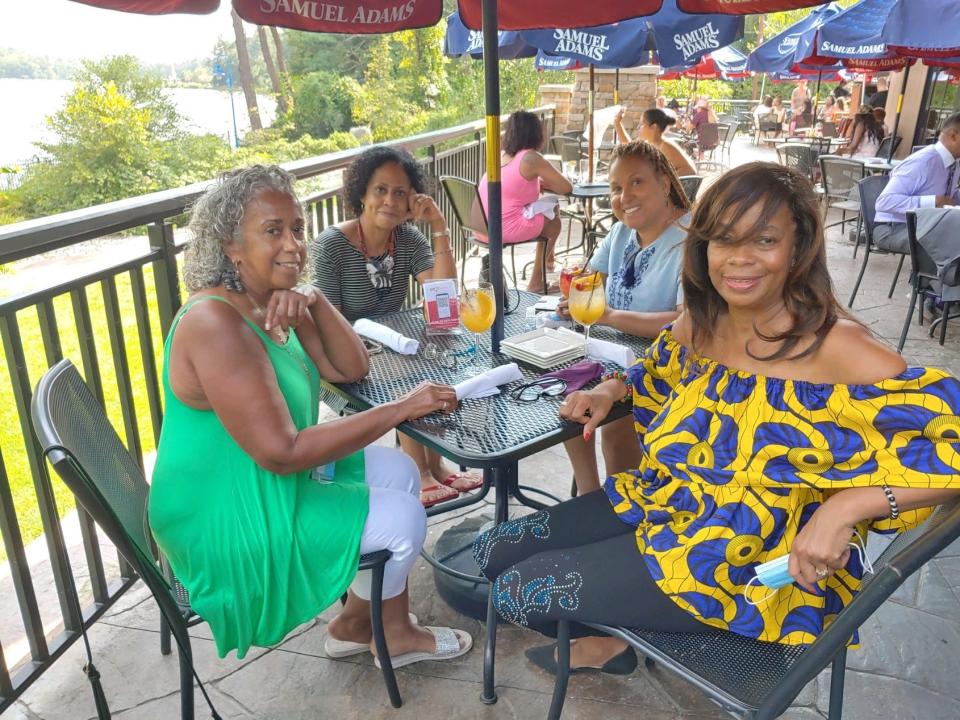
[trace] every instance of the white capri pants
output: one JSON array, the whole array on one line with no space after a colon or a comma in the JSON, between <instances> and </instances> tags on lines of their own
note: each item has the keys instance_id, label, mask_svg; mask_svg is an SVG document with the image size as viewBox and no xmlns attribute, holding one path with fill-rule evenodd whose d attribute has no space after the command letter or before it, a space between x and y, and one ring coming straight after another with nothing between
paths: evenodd
<instances>
[{"instance_id":1,"label":"white capri pants","mask_svg":"<svg viewBox=\"0 0 960 720\"><path fill-rule=\"evenodd\" d=\"M419 499L420 473L414 461L401 451L393 448L373 445L364 449L365 479L369 489L369 510L361 538L360 553L363 554L385 549L391 551L392 556L385 566L382 598L387 599L400 595L406 587L407 577L415 562L426 537L427 521L425 510ZM372 570L359 571L350 588L360 599L369 600L371 593Z\"/></svg>"}]
</instances>

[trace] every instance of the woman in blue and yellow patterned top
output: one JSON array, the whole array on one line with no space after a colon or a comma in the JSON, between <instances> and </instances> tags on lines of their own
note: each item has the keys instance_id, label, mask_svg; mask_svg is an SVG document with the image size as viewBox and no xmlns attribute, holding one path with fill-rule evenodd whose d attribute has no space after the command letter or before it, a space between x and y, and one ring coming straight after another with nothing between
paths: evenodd
<instances>
[{"instance_id":1,"label":"woman in blue and yellow patterned top","mask_svg":"<svg viewBox=\"0 0 960 720\"><path fill-rule=\"evenodd\" d=\"M756 640L808 645L857 592L863 572L860 556L849 545L869 529L896 533L922 522L932 507L960 493L960 382L939 370L906 367L901 357L837 307L826 264L822 224L812 186L798 173L775 164L753 163L727 172L699 201L686 242L683 275L686 311L655 340L648 354L625 374L568 397L560 413L582 425L588 438L617 401L631 399L644 459L637 469L607 478L604 493L594 492L499 526L479 538L474 549L479 566L491 581L497 610L508 620L551 634L560 619L678 632L733 632ZM571 667L627 674L637 665L634 653L618 638L585 636L596 632L574 622L570 629L582 638L571 649ZM791 583L774 591L756 584L756 566L788 554ZM554 646L530 649L527 656L546 669L555 668Z\"/></svg>"}]
</instances>

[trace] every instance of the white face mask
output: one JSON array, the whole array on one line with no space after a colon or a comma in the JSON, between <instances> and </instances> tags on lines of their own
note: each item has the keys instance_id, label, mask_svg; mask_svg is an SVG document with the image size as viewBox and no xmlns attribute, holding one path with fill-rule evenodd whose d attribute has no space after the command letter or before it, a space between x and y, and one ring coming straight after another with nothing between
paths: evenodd
<instances>
[{"instance_id":1,"label":"white face mask","mask_svg":"<svg viewBox=\"0 0 960 720\"><path fill-rule=\"evenodd\" d=\"M744 587L744 598L749 605L757 606L765 602L774 596L779 588L795 583L793 577L789 574L788 567L790 554L782 556L756 566L756 577L750 579ZM859 543L851 541L848 546L857 553L865 574L874 574L874 568L865 551L865 540L855 528L854 533ZM754 583L767 587L772 590L761 598L754 600L748 596L748 591Z\"/></svg>"}]
</instances>

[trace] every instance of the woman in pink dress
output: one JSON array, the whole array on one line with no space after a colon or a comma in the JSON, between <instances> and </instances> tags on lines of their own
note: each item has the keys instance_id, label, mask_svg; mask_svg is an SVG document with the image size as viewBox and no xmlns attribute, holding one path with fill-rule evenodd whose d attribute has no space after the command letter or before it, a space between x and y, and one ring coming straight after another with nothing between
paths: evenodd
<instances>
[{"instance_id":1,"label":"woman in pink dress","mask_svg":"<svg viewBox=\"0 0 960 720\"><path fill-rule=\"evenodd\" d=\"M555 205L550 219L542 212L525 212L526 208L539 199L542 190L563 195L572 192L572 184L549 162L538 152L545 146L545 136L541 120L532 113L521 110L512 114L507 121L501 156L502 232L503 244L519 243L542 237L546 238L546 249L544 255L537 251L527 290L536 293L546 292L543 282L543 262L550 269L553 262L554 245L561 229L560 217ZM487 177L484 173L479 184L479 192L484 211L488 213Z\"/></svg>"}]
</instances>

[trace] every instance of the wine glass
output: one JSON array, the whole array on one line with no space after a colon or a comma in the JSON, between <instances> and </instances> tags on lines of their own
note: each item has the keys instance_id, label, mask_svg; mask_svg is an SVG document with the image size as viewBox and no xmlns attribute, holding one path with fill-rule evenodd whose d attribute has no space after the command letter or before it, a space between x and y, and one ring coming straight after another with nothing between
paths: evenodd
<instances>
[{"instance_id":1,"label":"wine glass","mask_svg":"<svg viewBox=\"0 0 960 720\"><path fill-rule=\"evenodd\" d=\"M581 274L585 268L585 258L581 255L567 255L564 258L559 280L561 295L565 298L569 298L570 285L573 278Z\"/></svg>"},{"instance_id":2,"label":"wine glass","mask_svg":"<svg viewBox=\"0 0 960 720\"><path fill-rule=\"evenodd\" d=\"M568 310L573 319L585 327L585 347L589 344L590 327L603 316L606 308L605 292L600 273L592 273L573 278L570 285L570 290Z\"/></svg>"},{"instance_id":3,"label":"wine glass","mask_svg":"<svg viewBox=\"0 0 960 720\"><path fill-rule=\"evenodd\" d=\"M474 336L473 360L471 366L465 369L464 377L472 377L482 372L477 363L479 348L479 335L489 329L493 324L496 317L496 303L492 284L488 282L480 282L474 287L464 287L460 296L460 317L463 324Z\"/></svg>"}]
</instances>

